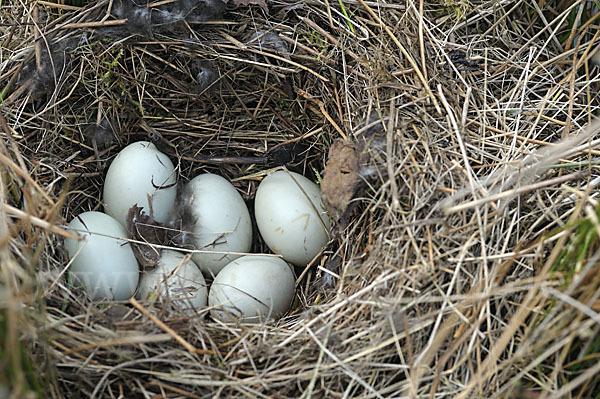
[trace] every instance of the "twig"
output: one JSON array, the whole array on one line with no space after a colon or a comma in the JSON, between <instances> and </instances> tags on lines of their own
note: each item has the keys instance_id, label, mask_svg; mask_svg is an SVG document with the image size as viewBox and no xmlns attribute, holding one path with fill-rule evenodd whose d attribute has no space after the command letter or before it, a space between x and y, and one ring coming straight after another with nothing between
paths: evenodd
<instances>
[{"instance_id":1,"label":"twig","mask_svg":"<svg viewBox=\"0 0 600 399\"><path fill-rule=\"evenodd\" d=\"M44 6L62 9L72 11L78 11L82 9L82 7L67 5L55 3L48 1L41 0L37 0L37 3Z\"/></svg>"},{"instance_id":2,"label":"twig","mask_svg":"<svg viewBox=\"0 0 600 399\"><path fill-rule=\"evenodd\" d=\"M91 28L95 28L109 26L116 26L125 24L129 20L125 19L120 19L116 20L107 20L103 22L101 21L84 22L76 23L72 23L66 24L60 27L62 29L72 29Z\"/></svg>"}]
</instances>

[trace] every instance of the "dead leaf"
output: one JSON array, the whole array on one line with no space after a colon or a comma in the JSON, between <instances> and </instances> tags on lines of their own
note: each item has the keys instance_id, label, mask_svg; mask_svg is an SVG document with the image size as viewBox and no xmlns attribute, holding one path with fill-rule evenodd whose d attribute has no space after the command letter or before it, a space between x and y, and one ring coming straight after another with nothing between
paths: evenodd
<instances>
[{"instance_id":1,"label":"dead leaf","mask_svg":"<svg viewBox=\"0 0 600 399\"><path fill-rule=\"evenodd\" d=\"M167 231L162 223L156 221L153 217L148 215L143 212L143 208L136 204L129 209L126 220L127 229L132 239L138 241L144 242L148 244L135 243L131 244L134 254L140 264L143 268L155 268L160 258L160 250L147 244L167 245Z\"/></svg>"},{"instance_id":2,"label":"dead leaf","mask_svg":"<svg viewBox=\"0 0 600 399\"><path fill-rule=\"evenodd\" d=\"M362 185L362 179L360 174L361 168L361 157L358 149L354 144L341 140L337 140L330 148L324 176L321 185L323 196L323 200L327 210L338 226L342 227L346 224L346 219L352 208L351 201L357 194Z\"/></svg>"}]
</instances>

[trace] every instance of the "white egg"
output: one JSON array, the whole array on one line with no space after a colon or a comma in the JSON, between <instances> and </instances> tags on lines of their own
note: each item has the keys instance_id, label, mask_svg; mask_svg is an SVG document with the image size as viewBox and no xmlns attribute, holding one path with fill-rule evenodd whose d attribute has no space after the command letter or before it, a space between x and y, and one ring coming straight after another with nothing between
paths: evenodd
<instances>
[{"instance_id":1,"label":"white egg","mask_svg":"<svg viewBox=\"0 0 600 399\"><path fill-rule=\"evenodd\" d=\"M227 264L242 255L236 253L246 253L250 250L252 239L252 227L249 212L243 199L232 184L222 177L214 174L202 174L189 181L186 191L189 195L189 205L193 219L191 241L195 249L207 252L194 253L193 259L203 272L209 275L215 275Z\"/></svg>"},{"instance_id":2,"label":"white egg","mask_svg":"<svg viewBox=\"0 0 600 399\"><path fill-rule=\"evenodd\" d=\"M255 200L255 216L258 228L265 242L274 253L279 254L287 261L300 266L308 264L328 241L328 232L330 228L330 223L321 198L321 192L318 186L300 174L281 170L273 173L264 178L257 190Z\"/></svg>"},{"instance_id":3,"label":"white egg","mask_svg":"<svg viewBox=\"0 0 600 399\"><path fill-rule=\"evenodd\" d=\"M71 221L68 226L68 231L83 237L83 240L65 239L65 244L69 257L72 261L69 272L74 284L78 286L83 286L92 299L126 300L132 296L136 289L139 279L139 266L129 243L122 238L127 238L127 233L123 226L113 218L103 213L93 211L82 213Z\"/></svg>"},{"instance_id":4,"label":"white egg","mask_svg":"<svg viewBox=\"0 0 600 399\"><path fill-rule=\"evenodd\" d=\"M211 315L215 318L225 322L235 320L247 322L256 322L278 317L288 311L294 297L295 278L291 266L281 259L276 257L261 255L248 255L234 260L222 269L213 282L210 289L208 303L211 308Z\"/></svg>"},{"instance_id":5,"label":"white egg","mask_svg":"<svg viewBox=\"0 0 600 399\"><path fill-rule=\"evenodd\" d=\"M185 254L171 250L162 250L160 259L156 268L151 272L142 274L141 280L139 286L136 296L140 299L145 299L150 298L154 295L158 295L170 301L170 303L183 310L198 310L206 307L208 292L204 277L195 263L190 259L184 262L185 258Z\"/></svg>"},{"instance_id":6,"label":"white egg","mask_svg":"<svg viewBox=\"0 0 600 399\"><path fill-rule=\"evenodd\" d=\"M126 217L129 210L134 204L144 208L145 213L151 215L150 209L155 220L162 223L166 222L174 208L176 193L176 175L174 166L168 156L160 152L154 144L145 141L141 141L130 144L126 147L115 157L108 170L105 181L103 198L106 213L114 217L122 224L126 226Z\"/></svg>"}]
</instances>

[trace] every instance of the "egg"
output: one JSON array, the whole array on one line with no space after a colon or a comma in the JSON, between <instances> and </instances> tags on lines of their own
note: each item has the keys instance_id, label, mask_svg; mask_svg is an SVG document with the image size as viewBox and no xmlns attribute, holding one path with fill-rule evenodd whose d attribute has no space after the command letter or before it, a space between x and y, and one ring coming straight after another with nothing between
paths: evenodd
<instances>
[{"instance_id":1,"label":"egg","mask_svg":"<svg viewBox=\"0 0 600 399\"><path fill-rule=\"evenodd\" d=\"M122 238L128 237L125 229L120 223L110 216L100 212L91 211L83 213L73 219L68 225L67 230L83 238L83 240L65 239L65 245L69 257L72 261L69 272L74 285L83 287L92 299L125 300L131 297L135 292L139 279L139 266L129 243Z\"/></svg>"},{"instance_id":2,"label":"egg","mask_svg":"<svg viewBox=\"0 0 600 399\"><path fill-rule=\"evenodd\" d=\"M284 170L280 170L270 174L260 183L255 196L255 217L259 231L266 244L274 253L279 254L287 261L298 266L303 266L309 263L328 241L329 237L330 222L321 198L321 192L318 186L302 175Z\"/></svg>"},{"instance_id":3,"label":"egg","mask_svg":"<svg viewBox=\"0 0 600 399\"><path fill-rule=\"evenodd\" d=\"M156 268L151 272L143 274L140 281L138 291L136 295L139 299L146 299L156 295L169 299L170 303L183 310L198 310L206 307L208 292L204 277L196 264L182 253L172 250L163 250Z\"/></svg>"},{"instance_id":4,"label":"egg","mask_svg":"<svg viewBox=\"0 0 600 399\"><path fill-rule=\"evenodd\" d=\"M191 228L190 241L196 250L202 251L193 254L192 258L202 271L209 275L215 276L224 266L242 255L237 253L246 253L250 250L252 239L252 226L248 209L243 199L232 184L222 177L214 174L201 174L190 181L185 189L188 202L189 212L193 220Z\"/></svg>"},{"instance_id":5,"label":"egg","mask_svg":"<svg viewBox=\"0 0 600 399\"><path fill-rule=\"evenodd\" d=\"M105 180L103 198L106 213L114 217L122 224L126 226L126 217L129 210L135 204L144 208L145 213L152 216L158 222L165 223L173 210L176 196L176 175L174 166L168 156L160 152L154 144L144 141L140 141L131 144L126 147L115 157L108 170Z\"/></svg>"},{"instance_id":6,"label":"egg","mask_svg":"<svg viewBox=\"0 0 600 399\"><path fill-rule=\"evenodd\" d=\"M235 320L247 322L256 322L278 317L289 310L292 301L294 297L295 278L290 265L280 258L262 255L249 255L238 258L227 265L217 275L210 288L208 301L212 317L224 322Z\"/></svg>"}]
</instances>

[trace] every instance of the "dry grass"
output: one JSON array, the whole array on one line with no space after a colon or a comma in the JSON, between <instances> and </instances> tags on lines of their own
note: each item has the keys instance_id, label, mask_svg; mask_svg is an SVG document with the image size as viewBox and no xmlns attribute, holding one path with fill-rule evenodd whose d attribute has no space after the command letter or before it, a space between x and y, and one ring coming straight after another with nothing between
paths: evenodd
<instances>
[{"instance_id":1,"label":"dry grass","mask_svg":"<svg viewBox=\"0 0 600 399\"><path fill-rule=\"evenodd\" d=\"M546 1L524 1L368 2L361 0L288 2L270 1L268 15L258 6L229 7L221 20L142 38L119 39L102 37L98 31L110 2L101 0L83 8L22 0L3 4L0 15L1 64L0 159L2 173L0 323L0 385L11 385L15 397L230 397L591 398L600 392L600 311L599 214L597 204L598 108L599 68L588 61L600 44L598 25L588 1ZM207 170L230 178L250 203L260 177L273 163L235 164L192 160L193 155L254 157L284 145L295 153L294 167L315 181L321 176L331 143L342 137L352 141L374 115L384 120L378 143L370 148L370 178L347 225L310 269L298 271L296 307L284 318L266 325L224 325L200 314L189 319L157 303L98 304L70 289L65 278L68 261L62 243L63 225L80 211L100 209L103 172L125 143L147 138L143 126L153 128L177 147L181 176L185 179ZM28 82L22 68L43 68L49 47L58 41L68 48L67 62L54 79ZM256 30L277 31L289 47L289 55L246 43ZM199 91L196 76L203 61L210 61L221 76L210 89ZM85 130L98 121L113 140L104 147ZM257 252L267 249L258 238L252 249Z\"/></svg>"}]
</instances>

